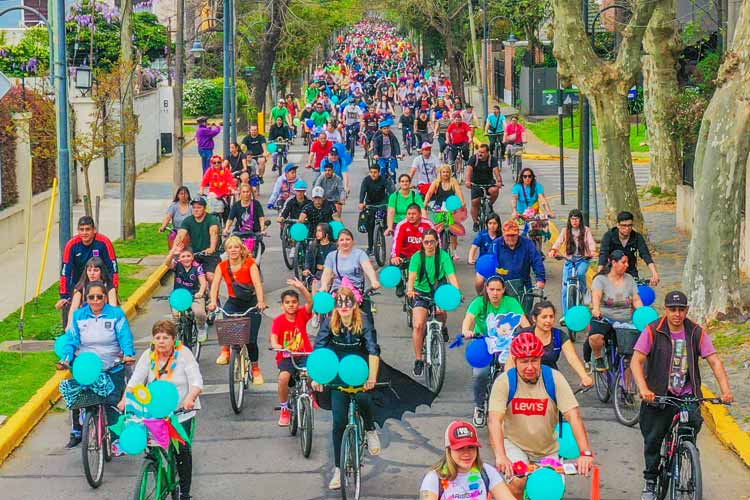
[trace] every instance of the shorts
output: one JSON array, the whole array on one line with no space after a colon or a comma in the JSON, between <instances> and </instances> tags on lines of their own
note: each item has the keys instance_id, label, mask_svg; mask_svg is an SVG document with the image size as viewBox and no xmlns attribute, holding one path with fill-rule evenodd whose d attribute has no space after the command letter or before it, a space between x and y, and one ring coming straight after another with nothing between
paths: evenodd
<instances>
[{"instance_id":1,"label":"shorts","mask_svg":"<svg viewBox=\"0 0 750 500\"><path fill-rule=\"evenodd\" d=\"M277 364L277 368L278 368L280 372L287 372L291 374L294 379L299 371L292 362L291 358L285 357L280 360ZM307 358L307 356L298 356L296 362L299 366L305 366Z\"/></svg>"},{"instance_id":2,"label":"shorts","mask_svg":"<svg viewBox=\"0 0 750 500\"><path fill-rule=\"evenodd\" d=\"M504 440L504 446L506 454L510 461L513 463L520 461L530 465L531 462L535 462L550 455L531 456L506 437ZM553 455L554 458L559 459L558 455Z\"/></svg>"},{"instance_id":3,"label":"shorts","mask_svg":"<svg viewBox=\"0 0 750 500\"><path fill-rule=\"evenodd\" d=\"M417 290L416 296L412 300L412 308L416 308L420 307L422 308L429 309L434 301L431 295Z\"/></svg>"},{"instance_id":4,"label":"shorts","mask_svg":"<svg viewBox=\"0 0 750 500\"><path fill-rule=\"evenodd\" d=\"M481 199L484 195L484 191L485 189L489 191L489 187L484 187L484 186L481 188L477 186L472 184L471 191L471 198L472 200L477 199ZM488 196L491 193L487 192Z\"/></svg>"},{"instance_id":5,"label":"shorts","mask_svg":"<svg viewBox=\"0 0 750 500\"><path fill-rule=\"evenodd\" d=\"M588 336L600 334L600 335L604 335L606 342L609 343L615 340L615 333L614 329L610 323L604 320L600 321L592 318L590 330Z\"/></svg>"},{"instance_id":6,"label":"shorts","mask_svg":"<svg viewBox=\"0 0 750 500\"><path fill-rule=\"evenodd\" d=\"M194 258L203 266L204 272L209 273L214 273L216 268L220 262L221 258L217 255L199 255Z\"/></svg>"}]
</instances>

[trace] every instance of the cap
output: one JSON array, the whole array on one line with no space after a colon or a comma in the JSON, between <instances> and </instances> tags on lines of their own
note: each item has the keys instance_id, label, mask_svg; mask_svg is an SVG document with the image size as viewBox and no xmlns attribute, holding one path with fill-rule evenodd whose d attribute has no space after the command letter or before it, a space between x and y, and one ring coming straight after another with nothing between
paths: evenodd
<instances>
[{"instance_id":1,"label":"cap","mask_svg":"<svg viewBox=\"0 0 750 500\"><path fill-rule=\"evenodd\" d=\"M337 148L335 147L329 151L329 154L332 154L336 156L339 156L339 152Z\"/></svg>"},{"instance_id":2,"label":"cap","mask_svg":"<svg viewBox=\"0 0 750 500\"><path fill-rule=\"evenodd\" d=\"M207 202L205 198L200 197L196 197L191 201L191 205L198 204L199 204L205 207L207 206Z\"/></svg>"},{"instance_id":3,"label":"cap","mask_svg":"<svg viewBox=\"0 0 750 500\"><path fill-rule=\"evenodd\" d=\"M688 301L687 297L683 292L679 291L671 291L666 295L664 303L665 307L688 307Z\"/></svg>"},{"instance_id":4,"label":"cap","mask_svg":"<svg viewBox=\"0 0 750 500\"><path fill-rule=\"evenodd\" d=\"M516 235L520 234L520 230L517 223L513 220L508 220L503 224L502 229L503 234L516 234Z\"/></svg>"},{"instance_id":5,"label":"cap","mask_svg":"<svg viewBox=\"0 0 750 500\"><path fill-rule=\"evenodd\" d=\"M445 447L454 450L458 450L470 446L482 447L478 440L476 428L470 423L462 420L457 420L450 423L445 432Z\"/></svg>"},{"instance_id":6,"label":"cap","mask_svg":"<svg viewBox=\"0 0 750 500\"><path fill-rule=\"evenodd\" d=\"M318 197L324 197L325 193L324 189L320 186L317 186L312 189L311 195L313 198Z\"/></svg>"},{"instance_id":7,"label":"cap","mask_svg":"<svg viewBox=\"0 0 750 500\"><path fill-rule=\"evenodd\" d=\"M306 108L310 108L312 107L312 103L308 102L305 105Z\"/></svg>"},{"instance_id":8,"label":"cap","mask_svg":"<svg viewBox=\"0 0 750 500\"><path fill-rule=\"evenodd\" d=\"M421 146L421 150L430 149L432 149L432 144L428 143L429 142L424 142Z\"/></svg>"},{"instance_id":9,"label":"cap","mask_svg":"<svg viewBox=\"0 0 750 500\"><path fill-rule=\"evenodd\" d=\"M299 178L294 185L294 190L297 191L306 191L308 187L307 183L303 180Z\"/></svg>"},{"instance_id":10,"label":"cap","mask_svg":"<svg viewBox=\"0 0 750 500\"><path fill-rule=\"evenodd\" d=\"M288 173L289 171L298 169L298 166L292 163L288 163L284 168L284 173Z\"/></svg>"}]
</instances>

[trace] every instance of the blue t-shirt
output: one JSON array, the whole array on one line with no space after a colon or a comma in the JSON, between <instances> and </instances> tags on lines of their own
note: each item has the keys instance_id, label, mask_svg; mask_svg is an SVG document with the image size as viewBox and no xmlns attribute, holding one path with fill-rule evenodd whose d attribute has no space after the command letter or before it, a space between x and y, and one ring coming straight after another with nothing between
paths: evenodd
<instances>
[{"instance_id":1,"label":"blue t-shirt","mask_svg":"<svg viewBox=\"0 0 750 500\"><path fill-rule=\"evenodd\" d=\"M503 134L505 126L506 117L502 113L498 116L493 113L487 117L490 127L489 133L499 134Z\"/></svg>"},{"instance_id":2,"label":"blue t-shirt","mask_svg":"<svg viewBox=\"0 0 750 500\"><path fill-rule=\"evenodd\" d=\"M492 248L494 243L500 235L494 238L489 235L488 230L481 230L476 236L472 244L479 248L479 257L492 252Z\"/></svg>"},{"instance_id":3,"label":"blue t-shirt","mask_svg":"<svg viewBox=\"0 0 750 500\"><path fill-rule=\"evenodd\" d=\"M518 196L518 202L517 200L516 210L519 214L523 214L528 208L532 208L539 209L538 202L539 195L544 194L544 189L542 185L537 182L532 196L531 189L520 183L513 185L512 194Z\"/></svg>"},{"instance_id":4,"label":"blue t-shirt","mask_svg":"<svg viewBox=\"0 0 750 500\"><path fill-rule=\"evenodd\" d=\"M338 176L343 178L343 173L350 171L348 165L345 165L341 159L340 159L335 162L331 162L328 158L324 158L321 162L321 171L325 170L326 165L331 164L333 165L334 173Z\"/></svg>"}]
</instances>

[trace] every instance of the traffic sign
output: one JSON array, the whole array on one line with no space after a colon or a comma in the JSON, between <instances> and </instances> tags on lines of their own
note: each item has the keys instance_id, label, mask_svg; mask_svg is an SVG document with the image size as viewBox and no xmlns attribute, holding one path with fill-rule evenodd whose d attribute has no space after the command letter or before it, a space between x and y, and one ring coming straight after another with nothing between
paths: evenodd
<instances>
[{"instance_id":1,"label":"traffic sign","mask_svg":"<svg viewBox=\"0 0 750 500\"><path fill-rule=\"evenodd\" d=\"M638 93L637 87L633 86L628 92L628 100L633 100L637 99Z\"/></svg>"},{"instance_id":2,"label":"traffic sign","mask_svg":"<svg viewBox=\"0 0 750 500\"><path fill-rule=\"evenodd\" d=\"M0 100L11 88L11 83L5 75L1 72L0 73Z\"/></svg>"}]
</instances>

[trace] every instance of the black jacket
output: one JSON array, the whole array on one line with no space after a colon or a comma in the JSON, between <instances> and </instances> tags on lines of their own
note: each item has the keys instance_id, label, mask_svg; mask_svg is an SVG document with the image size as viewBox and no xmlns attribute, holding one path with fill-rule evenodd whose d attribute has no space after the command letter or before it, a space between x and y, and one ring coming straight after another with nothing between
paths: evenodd
<instances>
[{"instance_id":1,"label":"black jacket","mask_svg":"<svg viewBox=\"0 0 750 500\"><path fill-rule=\"evenodd\" d=\"M391 190L391 184L381 175L377 180L373 180L368 174L362 181L359 196L359 203L364 203L371 205L386 204Z\"/></svg>"},{"instance_id":2,"label":"black jacket","mask_svg":"<svg viewBox=\"0 0 750 500\"><path fill-rule=\"evenodd\" d=\"M377 156L382 157L383 149L383 135L382 131L377 131L379 132L375 133L372 139L373 145L373 154ZM400 150L400 146L398 141L395 135L392 132L389 134L390 138L391 150L391 157L396 157L401 154Z\"/></svg>"},{"instance_id":3,"label":"black jacket","mask_svg":"<svg viewBox=\"0 0 750 500\"><path fill-rule=\"evenodd\" d=\"M628 240L624 246L620 242L618 227L615 227L605 233L601 240L599 260L599 265L604 266L612 252L616 250L621 250L627 255L629 264L627 272L635 278L638 278L637 261L638 254L648 266L654 262L646 243L642 235L636 231L632 230Z\"/></svg>"},{"instance_id":4,"label":"black jacket","mask_svg":"<svg viewBox=\"0 0 750 500\"><path fill-rule=\"evenodd\" d=\"M373 326L363 313L364 328L362 334L355 334L346 329L337 335L332 332L330 325L330 318L327 318L322 324L316 338L314 348L328 348L334 351L338 355L340 359L349 354L380 356L380 347L376 341Z\"/></svg>"},{"instance_id":5,"label":"black jacket","mask_svg":"<svg viewBox=\"0 0 750 500\"><path fill-rule=\"evenodd\" d=\"M648 325L643 334L651 335L653 343L651 351L647 357L646 366L646 379L648 386L655 394L663 396L667 395L673 352L673 343L666 317L662 317ZM688 379L691 383L694 395L702 398L701 383L701 376L699 366L701 338L705 333L702 327L686 318L684 325L688 362Z\"/></svg>"}]
</instances>

